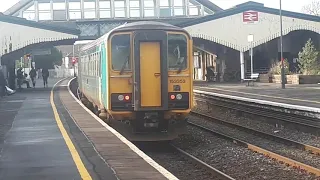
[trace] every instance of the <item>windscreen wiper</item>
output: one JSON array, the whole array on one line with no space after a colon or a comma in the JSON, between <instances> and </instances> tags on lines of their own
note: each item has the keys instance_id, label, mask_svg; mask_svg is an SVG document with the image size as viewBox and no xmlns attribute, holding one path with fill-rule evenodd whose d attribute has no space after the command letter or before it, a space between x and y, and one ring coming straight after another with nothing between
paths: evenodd
<instances>
[{"instance_id":1,"label":"windscreen wiper","mask_svg":"<svg viewBox=\"0 0 320 180\"><path fill-rule=\"evenodd\" d=\"M182 57L183 58L183 62L182 60L181 64L179 64L179 68L177 72L179 75L181 72L186 58Z\"/></svg>"},{"instance_id":2,"label":"windscreen wiper","mask_svg":"<svg viewBox=\"0 0 320 180\"><path fill-rule=\"evenodd\" d=\"M125 67L129 60L129 56L127 56L127 58L125 62L124 63L121 68L120 75L122 75L124 71Z\"/></svg>"}]
</instances>

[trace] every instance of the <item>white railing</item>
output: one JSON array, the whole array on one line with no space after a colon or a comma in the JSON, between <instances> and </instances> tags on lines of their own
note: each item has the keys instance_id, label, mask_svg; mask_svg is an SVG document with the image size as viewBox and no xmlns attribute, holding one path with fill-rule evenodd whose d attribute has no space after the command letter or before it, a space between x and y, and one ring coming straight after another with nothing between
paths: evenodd
<instances>
[{"instance_id":1,"label":"white railing","mask_svg":"<svg viewBox=\"0 0 320 180\"><path fill-rule=\"evenodd\" d=\"M67 68L60 66L55 65L54 68L56 69L53 69L49 70L49 73L50 77L57 78L72 77L74 76L74 69Z\"/></svg>"}]
</instances>

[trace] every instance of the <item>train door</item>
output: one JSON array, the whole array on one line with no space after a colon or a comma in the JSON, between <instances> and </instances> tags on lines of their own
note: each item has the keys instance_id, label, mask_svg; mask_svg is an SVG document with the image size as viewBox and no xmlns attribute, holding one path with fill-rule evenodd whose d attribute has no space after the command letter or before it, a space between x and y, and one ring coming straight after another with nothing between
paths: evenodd
<instances>
[{"instance_id":1,"label":"train door","mask_svg":"<svg viewBox=\"0 0 320 180\"><path fill-rule=\"evenodd\" d=\"M147 31L140 31L135 33L134 38L134 72L134 108L136 111L159 110L168 110L168 84L167 55L167 36L166 32L162 31L153 32Z\"/></svg>"},{"instance_id":2,"label":"train door","mask_svg":"<svg viewBox=\"0 0 320 180\"><path fill-rule=\"evenodd\" d=\"M161 107L162 104L161 99L161 72L160 64L161 66L160 59L160 42L140 42L140 86L142 96L141 97L141 107Z\"/></svg>"}]
</instances>

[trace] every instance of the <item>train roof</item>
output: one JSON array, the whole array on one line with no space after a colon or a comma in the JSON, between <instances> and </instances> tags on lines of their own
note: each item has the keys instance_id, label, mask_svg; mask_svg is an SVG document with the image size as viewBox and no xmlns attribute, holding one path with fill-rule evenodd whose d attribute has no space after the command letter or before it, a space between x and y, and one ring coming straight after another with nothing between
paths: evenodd
<instances>
[{"instance_id":1,"label":"train roof","mask_svg":"<svg viewBox=\"0 0 320 180\"><path fill-rule=\"evenodd\" d=\"M141 29L141 30L156 29L168 30L179 31L183 31L185 30L180 27L179 27L169 24L160 22L150 21L140 21L136 22L128 23L121 27L113 31L127 31Z\"/></svg>"},{"instance_id":2,"label":"train roof","mask_svg":"<svg viewBox=\"0 0 320 180\"><path fill-rule=\"evenodd\" d=\"M188 34L189 37L191 38L190 34L185 30L183 28L179 27L169 24L160 22L152 21L137 21L139 22L126 23L117 27L116 27L101 37L94 41L90 43L89 43L81 48L82 50L86 50L92 47L102 43L102 42L107 41L112 33L125 31L142 30L155 30L160 29L158 30L177 31L182 31Z\"/></svg>"}]
</instances>

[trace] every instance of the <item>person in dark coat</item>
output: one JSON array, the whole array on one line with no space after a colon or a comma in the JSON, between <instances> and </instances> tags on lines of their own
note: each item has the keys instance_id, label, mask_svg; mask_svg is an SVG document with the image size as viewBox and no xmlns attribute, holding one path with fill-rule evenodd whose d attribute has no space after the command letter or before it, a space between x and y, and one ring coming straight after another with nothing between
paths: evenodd
<instances>
[{"instance_id":1,"label":"person in dark coat","mask_svg":"<svg viewBox=\"0 0 320 180\"><path fill-rule=\"evenodd\" d=\"M48 82L49 72L47 68L43 68L42 70L42 74L44 87L48 87Z\"/></svg>"},{"instance_id":2,"label":"person in dark coat","mask_svg":"<svg viewBox=\"0 0 320 180\"><path fill-rule=\"evenodd\" d=\"M6 95L6 81L2 70L0 67L0 97L2 97Z\"/></svg>"},{"instance_id":3,"label":"person in dark coat","mask_svg":"<svg viewBox=\"0 0 320 180\"><path fill-rule=\"evenodd\" d=\"M21 87L23 83L24 76L23 75L22 68L20 67L17 71L17 77L16 75L17 79L17 83L20 90L21 89L23 88Z\"/></svg>"},{"instance_id":4,"label":"person in dark coat","mask_svg":"<svg viewBox=\"0 0 320 180\"><path fill-rule=\"evenodd\" d=\"M32 67L31 72L30 70L29 75L32 81L33 87L34 88L35 88L36 82L36 78L37 74L36 70Z\"/></svg>"}]
</instances>

